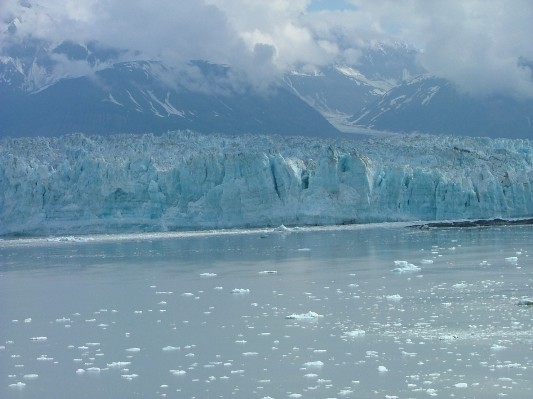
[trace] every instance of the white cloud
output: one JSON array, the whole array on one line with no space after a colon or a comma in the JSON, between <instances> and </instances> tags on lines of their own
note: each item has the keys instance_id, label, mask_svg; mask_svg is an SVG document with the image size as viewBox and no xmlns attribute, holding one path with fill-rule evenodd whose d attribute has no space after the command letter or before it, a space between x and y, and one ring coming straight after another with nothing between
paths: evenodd
<instances>
[{"instance_id":1,"label":"white cloud","mask_svg":"<svg viewBox=\"0 0 533 399\"><path fill-rule=\"evenodd\" d=\"M517 64L520 56L533 60L533 47L530 42L533 32L533 2L525 0L337 0L327 9L328 2L321 0L28 0L0 0L0 32L6 31L9 22L15 17L20 17L17 33L20 37L36 37L58 42L66 38L80 41L97 40L107 45L140 51L139 57L158 59L177 65L192 59L207 59L213 62L234 65L245 71L258 82L264 84L295 65L311 67L336 62L356 64L362 47L377 41L400 41L412 44L424 50L420 60L430 72L453 81L460 89L473 94L504 92L533 97L533 87L530 70ZM5 38L4 34L0 39L0 52ZM20 5L31 2L31 9Z\"/></svg>"}]
</instances>

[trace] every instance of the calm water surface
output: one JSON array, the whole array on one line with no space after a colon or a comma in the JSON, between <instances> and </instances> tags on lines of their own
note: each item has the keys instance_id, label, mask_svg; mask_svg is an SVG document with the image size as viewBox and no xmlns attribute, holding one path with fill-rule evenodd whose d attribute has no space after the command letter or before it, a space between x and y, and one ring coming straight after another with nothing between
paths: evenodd
<instances>
[{"instance_id":1,"label":"calm water surface","mask_svg":"<svg viewBox=\"0 0 533 399\"><path fill-rule=\"evenodd\" d=\"M533 296L533 227L419 230L402 227L376 226L341 229L238 232L214 234L97 237L0 241L0 398L365 398L490 397L533 398L533 307L518 304Z\"/></svg>"}]
</instances>

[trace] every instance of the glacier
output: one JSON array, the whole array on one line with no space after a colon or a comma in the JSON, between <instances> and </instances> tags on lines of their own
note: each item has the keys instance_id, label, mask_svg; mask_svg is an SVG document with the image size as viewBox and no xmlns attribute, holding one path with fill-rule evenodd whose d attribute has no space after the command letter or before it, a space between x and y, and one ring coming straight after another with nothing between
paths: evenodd
<instances>
[{"instance_id":1,"label":"glacier","mask_svg":"<svg viewBox=\"0 0 533 399\"><path fill-rule=\"evenodd\" d=\"M95 136L77 134L55 137L4 138L0 140L0 236L52 235L263 227L284 225L298 226L399 221L516 218L533 217L533 153L531 140L498 139L412 134L361 140L247 135L243 136L203 135L188 130L162 134Z\"/></svg>"}]
</instances>

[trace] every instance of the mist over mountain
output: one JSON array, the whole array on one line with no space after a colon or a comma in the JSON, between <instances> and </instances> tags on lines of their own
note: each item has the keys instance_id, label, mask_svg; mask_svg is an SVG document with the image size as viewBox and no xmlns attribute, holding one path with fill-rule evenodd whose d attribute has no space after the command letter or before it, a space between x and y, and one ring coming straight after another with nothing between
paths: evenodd
<instances>
[{"instance_id":1,"label":"mist over mountain","mask_svg":"<svg viewBox=\"0 0 533 399\"><path fill-rule=\"evenodd\" d=\"M346 133L416 132L476 136L533 138L533 100L527 97L502 93L479 95L465 92L450 80L432 75L423 67L420 50L401 43L370 43L361 49L356 61L350 64L333 63L321 67L305 65L296 66L276 78L260 84L250 78L249 72L231 65L218 64L204 60L189 60L178 65L169 65L159 60L148 60L135 50L112 48L96 41L78 42L68 40L55 43L32 38L21 41L7 41L0 48L0 134L4 136L50 136L76 132L99 134L161 132L188 129L204 133L244 134L249 133L331 137ZM519 62L531 71L531 62L524 58ZM16 31L16 20L8 29Z\"/></svg>"}]
</instances>

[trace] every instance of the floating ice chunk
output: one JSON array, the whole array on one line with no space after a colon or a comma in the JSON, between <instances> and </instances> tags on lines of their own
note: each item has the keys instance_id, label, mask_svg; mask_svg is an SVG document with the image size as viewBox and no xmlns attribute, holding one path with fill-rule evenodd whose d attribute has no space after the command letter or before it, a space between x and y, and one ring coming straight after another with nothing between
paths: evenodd
<instances>
[{"instance_id":1,"label":"floating ice chunk","mask_svg":"<svg viewBox=\"0 0 533 399\"><path fill-rule=\"evenodd\" d=\"M456 383L454 386L457 388L467 388L468 386L468 384L466 383L462 382L460 383Z\"/></svg>"},{"instance_id":2,"label":"floating ice chunk","mask_svg":"<svg viewBox=\"0 0 533 399\"><path fill-rule=\"evenodd\" d=\"M50 357L49 357L46 355L42 355L36 359L39 361L53 361L54 359Z\"/></svg>"},{"instance_id":3,"label":"floating ice chunk","mask_svg":"<svg viewBox=\"0 0 533 399\"><path fill-rule=\"evenodd\" d=\"M85 370L80 368L81 369L77 369L76 372L78 374L84 374L86 371Z\"/></svg>"},{"instance_id":4,"label":"floating ice chunk","mask_svg":"<svg viewBox=\"0 0 533 399\"><path fill-rule=\"evenodd\" d=\"M352 394L354 392L350 389L342 389L344 390L340 390L338 393L339 396L348 396Z\"/></svg>"},{"instance_id":5,"label":"floating ice chunk","mask_svg":"<svg viewBox=\"0 0 533 399\"><path fill-rule=\"evenodd\" d=\"M388 371L387 367L386 367L382 365L381 364L378 368L378 371L381 373L388 372Z\"/></svg>"},{"instance_id":6,"label":"floating ice chunk","mask_svg":"<svg viewBox=\"0 0 533 399\"><path fill-rule=\"evenodd\" d=\"M304 252L311 251L311 249L309 248L299 248L298 251Z\"/></svg>"},{"instance_id":7,"label":"floating ice chunk","mask_svg":"<svg viewBox=\"0 0 533 399\"><path fill-rule=\"evenodd\" d=\"M23 322L27 323L31 323L32 322L32 318L27 318L23 320L25 321Z\"/></svg>"},{"instance_id":8,"label":"floating ice chunk","mask_svg":"<svg viewBox=\"0 0 533 399\"><path fill-rule=\"evenodd\" d=\"M305 374L304 377L307 378L311 379L312 378L317 378L318 376L317 374L309 373L307 374Z\"/></svg>"},{"instance_id":9,"label":"floating ice chunk","mask_svg":"<svg viewBox=\"0 0 533 399\"><path fill-rule=\"evenodd\" d=\"M214 277L218 275L215 273L201 273L200 276L203 277Z\"/></svg>"},{"instance_id":10,"label":"floating ice chunk","mask_svg":"<svg viewBox=\"0 0 533 399\"><path fill-rule=\"evenodd\" d=\"M248 289L238 288L236 288L232 290L232 293L237 294L246 294L250 293L250 290Z\"/></svg>"},{"instance_id":11,"label":"floating ice chunk","mask_svg":"<svg viewBox=\"0 0 533 399\"><path fill-rule=\"evenodd\" d=\"M282 223L280 226L274 229L274 231L283 232L287 232L291 230L284 225Z\"/></svg>"},{"instance_id":12,"label":"floating ice chunk","mask_svg":"<svg viewBox=\"0 0 533 399\"><path fill-rule=\"evenodd\" d=\"M131 362L119 362L121 361L117 362L107 363L107 367L112 368L122 368L131 365Z\"/></svg>"},{"instance_id":13,"label":"floating ice chunk","mask_svg":"<svg viewBox=\"0 0 533 399\"><path fill-rule=\"evenodd\" d=\"M103 370L101 368L97 367L90 367L86 369L87 372L92 373L99 373Z\"/></svg>"},{"instance_id":14,"label":"floating ice chunk","mask_svg":"<svg viewBox=\"0 0 533 399\"><path fill-rule=\"evenodd\" d=\"M122 375L121 376L121 377L129 381L130 381L138 377L138 374L124 374Z\"/></svg>"},{"instance_id":15,"label":"floating ice chunk","mask_svg":"<svg viewBox=\"0 0 533 399\"><path fill-rule=\"evenodd\" d=\"M180 347L168 346L162 348L162 351L175 351L180 350Z\"/></svg>"},{"instance_id":16,"label":"floating ice chunk","mask_svg":"<svg viewBox=\"0 0 533 399\"><path fill-rule=\"evenodd\" d=\"M400 273L417 272L421 270L421 268L411 263L406 262L408 261L395 260L394 262L395 266L398 266L392 271L395 272Z\"/></svg>"},{"instance_id":17,"label":"floating ice chunk","mask_svg":"<svg viewBox=\"0 0 533 399\"><path fill-rule=\"evenodd\" d=\"M170 295L174 293L171 291L158 291L154 293L157 295Z\"/></svg>"},{"instance_id":18,"label":"floating ice chunk","mask_svg":"<svg viewBox=\"0 0 533 399\"><path fill-rule=\"evenodd\" d=\"M464 289L468 287L468 284L464 282L460 282L462 283L458 283L451 286L455 289Z\"/></svg>"},{"instance_id":19,"label":"floating ice chunk","mask_svg":"<svg viewBox=\"0 0 533 399\"><path fill-rule=\"evenodd\" d=\"M138 352L142 349L134 347L133 347L131 348L127 348L126 351L129 352Z\"/></svg>"},{"instance_id":20,"label":"floating ice chunk","mask_svg":"<svg viewBox=\"0 0 533 399\"><path fill-rule=\"evenodd\" d=\"M506 347L501 345L495 344L493 344L490 349L493 351L500 351L508 348Z\"/></svg>"},{"instance_id":21,"label":"floating ice chunk","mask_svg":"<svg viewBox=\"0 0 533 399\"><path fill-rule=\"evenodd\" d=\"M454 334L443 334L445 335L441 335L437 338L440 340L446 341L451 340L455 340L459 338L459 336Z\"/></svg>"},{"instance_id":22,"label":"floating ice chunk","mask_svg":"<svg viewBox=\"0 0 533 399\"><path fill-rule=\"evenodd\" d=\"M316 312L310 311L309 312L301 314L292 314L285 317L286 319L303 320L316 320L321 317L324 317Z\"/></svg>"},{"instance_id":23,"label":"floating ice chunk","mask_svg":"<svg viewBox=\"0 0 533 399\"><path fill-rule=\"evenodd\" d=\"M422 259L421 262L423 264L433 264L434 262L433 260L429 259Z\"/></svg>"},{"instance_id":24,"label":"floating ice chunk","mask_svg":"<svg viewBox=\"0 0 533 399\"><path fill-rule=\"evenodd\" d=\"M16 382L18 383L10 384L9 383L9 388L20 389L24 388L26 385L25 383L21 382Z\"/></svg>"},{"instance_id":25,"label":"floating ice chunk","mask_svg":"<svg viewBox=\"0 0 533 399\"><path fill-rule=\"evenodd\" d=\"M398 294L393 294L395 295L387 295L386 298L389 301L398 302L402 300L404 298Z\"/></svg>"},{"instance_id":26,"label":"floating ice chunk","mask_svg":"<svg viewBox=\"0 0 533 399\"><path fill-rule=\"evenodd\" d=\"M300 394L294 393L292 394L291 394L287 397L292 398L300 398L303 396Z\"/></svg>"},{"instance_id":27,"label":"floating ice chunk","mask_svg":"<svg viewBox=\"0 0 533 399\"><path fill-rule=\"evenodd\" d=\"M71 322L71 319L69 318L61 317L63 318L59 318L55 320L57 324L58 323L67 323Z\"/></svg>"},{"instance_id":28,"label":"floating ice chunk","mask_svg":"<svg viewBox=\"0 0 533 399\"><path fill-rule=\"evenodd\" d=\"M185 375L186 373L186 371L182 370L169 370L172 375L178 376Z\"/></svg>"},{"instance_id":29,"label":"floating ice chunk","mask_svg":"<svg viewBox=\"0 0 533 399\"><path fill-rule=\"evenodd\" d=\"M279 272L272 270L267 270L263 271L260 271L259 274L276 274Z\"/></svg>"},{"instance_id":30,"label":"floating ice chunk","mask_svg":"<svg viewBox=\"0 0 533 399\"><path fill-rule=\"evenodd\" d=\"M360 337L365 336L366 332L365 330L360 329L356 329L356 330L345 332L344 335L351 338Z\"/></svg>"},{"instance_id":31,"label":"floating ice chunk","mask_svg":"<svg viewBox=\"0 0 533 399\"><path fill-rule=\"evenodd\" d=\"M506 257L505 260L506 261L510 263L515 264L518 262L518 257L512 256L514 257Z\"/></svg>"},{"instance_id":32,"label":"floating ice chunk","mask_svg":"<svg viewBox=\"0 0 533 399\"><path fill-rule=\"evenodd\" d=\"M243 356L254 356L258 355L258 352L245 352L244 351Z\"/></svg>"},{"instance_id":33,"label":"floating ice chunk","mask_svg":"<svg viewBox=\"0 0 533 399\"><path fill-rule=\"evenodd\" d=\"M47 339L47 337L43 336L40 336L36 337L31 337L30 340L33 341L46 341Z\"/></svg>"},{"instance_id":34,"label":"floating ice chunk","mask_svg":"<svg viewBox=\"0 0 533 399\"><path fill-rule=\"evenodd\" d=\"M195 295L193 293L185 292L187 293L182 293L181 296L186 297L191 297Z\"/></svg>"},{"instance_id":35,"label":"floating ice chunk","mask_svg":"<svg viewBox=\"0 0 533 399\"><path fill-rule=\"evenodd\" d=\"M25 374L23 377L23 378L28 380L37 379L39 377L38 374Z\"/></svg>"},{"instance_id":36,"label":"floating ice chunk","mask_svg":"<svg viewBox=\"0 0 533 399\"><path fill-rule=\"evenodd\" d=\"M310 361L312 362L307 362L302 365L306 368L320 368L324 366L324 363L321 361Z\"/></svg>"}]
</instances>

